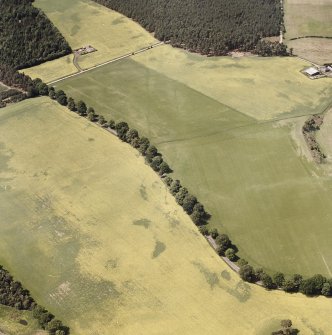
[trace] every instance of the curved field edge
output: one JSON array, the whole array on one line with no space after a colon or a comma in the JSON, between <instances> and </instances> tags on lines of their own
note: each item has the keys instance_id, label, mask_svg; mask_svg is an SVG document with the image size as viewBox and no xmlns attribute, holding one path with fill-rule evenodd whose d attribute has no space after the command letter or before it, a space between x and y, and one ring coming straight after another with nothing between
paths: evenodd
<instances>
[{"instance_id":1,"label":"curved field edge","mask_svg":"<svg viewBox=\"0 0 332 335\"><path fill-rule=\"evenodd\" d=\"M244 283L222 262L174 200L158 177L130 147L102 129L75 115L46 98L39 98L8 107L0 114L1 170L1 213L1 231L3 238L1 249L1 260L41 303L61 317L71 328L73 334L109 333L113 331L119 334L200 334L204 333L261 334L277 319L291 318L301 333L328 332L332 319L331 314L332 300L321 297L309 299L299 294L290 295L280 292L267 292L261 288Z\"/></svg>"}]
</instances>

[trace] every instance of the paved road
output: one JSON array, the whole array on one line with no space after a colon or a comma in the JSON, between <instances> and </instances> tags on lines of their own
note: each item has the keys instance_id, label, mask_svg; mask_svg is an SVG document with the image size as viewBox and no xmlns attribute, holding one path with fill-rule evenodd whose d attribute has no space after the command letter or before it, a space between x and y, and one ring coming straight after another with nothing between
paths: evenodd
<instances>
[{"instance_id":1,"label":"paved road","mask_svg":"<svg viewBox=\"0 0 332 335\"><path fill-rule=\"evenodd\" d=\"M162 42L158 42L156 43L148 46L124 55L115 58L92 67L73 74L62 77L55 80L47 83L48 85L52 85L63 80L73 77L78 76L84 73L95 69L106 65L123 59L133 56L137 54L145 52L151 49L164 44L166 43Z\"/></svg>"}]
</instances>

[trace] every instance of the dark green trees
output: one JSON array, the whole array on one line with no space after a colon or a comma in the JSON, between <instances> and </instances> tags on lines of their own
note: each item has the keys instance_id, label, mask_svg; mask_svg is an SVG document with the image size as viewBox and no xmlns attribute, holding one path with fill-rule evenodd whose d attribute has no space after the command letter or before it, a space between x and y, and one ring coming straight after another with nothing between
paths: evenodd
<instances>
[{"instance_id":1,"label":"dark green trees","mask_svg":"<svg viewBox=\"0 0 332 335\"><path fill-rule=\"evenodd\" d=\"M248 264L241 267L240 266L239 274L242 279L249 282L255 282L256 279L254 270L252 266Z\"/></svg>"},{"instance_id":2,"label":"dark green trees","mask_svg":"<svg viewBox=\"0 0 332 335\"><path fill-rule=\"evenodd\" d=\"M237 257L234 249L232 248L228 248L225 252L225 256L231 261L236 261Z\"/></svg>"},{"instance_id":3,"label":"dark green trees","mask_svg":"<svg viewBox=\"0 0 332 335\"><path fill-rule=\"evenodd\" d=\"M225 256L225 254L226 250L232 247L232 244L227 234L221 234L216 238L216 242L218 246L218 251L219 255Z\"/></svg>"},{"instance_id":4,"label":"dark green trees","mask_svg":"<svg viewBox=\"0 0 332 335\"><path fill-rule=\"evenodd\" d=\"M284 284L285 280L284 274L279 272L278 271L275 275L274 273L273 280L277 286L277 287L282 288Z\"/></svg>"},{"instance_id":5,"label":"dark green trees","mask_svg":"<svg viewBox=\"0 0 332 335\"><path fill-rule=\"evenodd\" d=\"M85 102L84 102L81 100L80 99L77 103L77 110L78 114L82 116L86 115L87 110L87 106L86 106Z\"/></svg>"},{"instance_id":6,"label":"dark green trees","mask_svg":"<svg viewBox=\"0 0 332 335\"><path fill-rule=\"evenodd\" d=\"M44 13L39 9L31 5L34 0L1 0L0 3L0 61L16 69L19 69L39 64L43 62L57 58L70 53L71 49L58 30L53 25Z\"/></svg>"},{"instance_id":7,"label":"dark green trees","mask_svg":"<svg viewBox=\"0 0 332 335\"><path fill-rule=\"evenodd\" d=\"M122 141L126 141L126 135L129 129L129 127L127 123L125 122L119 122L119 123L115 125L115 129L117 132L118 136Z\"/></svg>"},{"instance_id":8,"label":"dark green trees","mask_svg":"<svg viewBox=\"0 0 332 335\"><path fill-rule=\"evenodd\" d=\"M224 55L233 49L248 50L253 50L262 37L279 35L282 18L282 12L280 6L280 0L188 0L139 0L94 0L97 2L118 11L140 23L147 30L154 33L156 38L162 41L168 41L174 46L183 48L206 55Z\"/></svg>"},{"instance_id":9,"label":"dark green trees","mask_svg":"<svg viewBox=\"0 0 332 335\"><path fill-rule=\"evenodd\" d=\"M287 46L278 42L274 42L264 41L263 40L258 42L256 46L255 51L258 55L265 57L274 56L288 56Z\"/></svg>"},{"instance_id":10,"label":"dark green trees","mask_svg":"<svg viewBox=\"0 0 332 335\"><path fill-rule=\"evenodd\" d=\"M59 104L64 105L62 106L67 106L67 99L66 95L63 90L60 90L55 92L55 98Z\"/></svg>"}]
</instances>

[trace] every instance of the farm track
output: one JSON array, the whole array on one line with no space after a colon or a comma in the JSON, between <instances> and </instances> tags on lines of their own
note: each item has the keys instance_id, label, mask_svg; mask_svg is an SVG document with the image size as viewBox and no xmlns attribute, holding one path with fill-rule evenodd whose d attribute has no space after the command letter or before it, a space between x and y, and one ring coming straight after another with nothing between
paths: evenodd
<instances>
[{"instance_id":1,"label":"farm track","mask_svg":"<svg viewBox=\"0 0 332 335\"><path fill-rule=\"evenodd\" d=\"M73 61L74 66L76 67L79 72L83 71L83 70L80 66L78 62L79 57L80 55L76 52L74 52L74 56Z\"/></svg>"},{"instance_id":2,"label":"farm track","mask_svg":"<svg viewBox=\"0 0 332 335\"><path fill-rule=\"evenodd\" d=\"M82 70L78 64L77 59L74 55L74 62L73 60L75 67L80 71L73 74L67 75L50 82L46 83L49 85L52 85L56 83L64 80L70 78L75 77L79 75L90 71L109 64L136 55L147 51L153 48L160 46L164 44L164 42L158 42L156 43L140 49L115 58L107 61L100 64L98 64L87 69Z\"/></svg>"}]
</instances>

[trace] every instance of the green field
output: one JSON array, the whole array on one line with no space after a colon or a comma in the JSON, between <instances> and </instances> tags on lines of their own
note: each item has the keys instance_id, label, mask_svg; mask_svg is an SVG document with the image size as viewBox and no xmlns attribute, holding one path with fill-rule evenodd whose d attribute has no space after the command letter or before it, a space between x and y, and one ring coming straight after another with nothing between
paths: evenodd
<instances>
[{"instance_id":1,"label":"green field","mask_svg":"<svg viewBox=\"0 0 332 335\"><path fill-rule=\"evenodd\" d=\"M47 333L43 331L39 330L38 323L32 316L32 313L28 311L20 311L10 307L0 305L0 334L11 335L46 335Z\"/></svg>"},{"instance_id":2,"label":"green field","mask_svg":"<svg viewBox=\"0 0 332 335\"><path fill-rule=\"evenodd\" d=\"M330 203L332 195L332 180L323 176L323 172L300 154L299 147L293 138L296 122L280 123L268 121L260 122L249 116L253 110L244 115L245 101L235 92L231 95L225 95L225 100L241 100L242 107L240 112L180 82L181 73L173 80L132 60L125 60L59 83L57 87L65 90L68 94L81 99L92 105L107 118L124 119L153 141L165 156L175 171L175 175L203 202L212 215L211 225L226 231L240 248L240 255L258 266L262 266L272 272L279 270L289 273L297 272L309 275L318 272L330 276L332 267L332 252L330 246L332 231L330 227ZM288 118L298 115L314 113L325 108L328 100L322 100L318 92L328 92L327 81L311 81L298 73L293 81L288 82L287 97L290 105L293 100L294 110L282 115L269 113L269 117ZM307 94L302 96L305 101L312 100L307 106L296 104L300 97L300 90L296 89L298 82ZM263 111L268 102L262 98L259 102ZM247 85L242 85L241 96L246 96ZM275 110L281 110L276 98L273 102ZM264 88L258 85L254 88L263 95ZM279 80L272 84L278 86ZM314 235L311 227L315 227ZM225 82L224 86L232 85ZM215 92L215 86L210 91Z\"/></svg>"},{"instance_id":3,"label":"green field","mask_svg":"<svg viewBox=\"0 0 332 335\"><path fill-rule=\"evenodd\" d=\"M167 44L134 57L135 61L167 77L175 80L214 99L256 119L265 120L278 117L282 114L291 116L317 112L325 108L326 102L331 96L332 89L330 79L324 79L312 82L299 72L309 64L296 58L276 57L267 58L261 57L244 57L240 58L222 57L206 57L195 54L191 54L183 50L175 49Z\"/></svg>"},{"instance_id":4,"label":"green field","mask_svg":"<svg viewBox=\"0 0 332 335\"><path fill-rule=\"evenodd\" d=\"M286 29L285 40L289 48L293 48L295 54L317 63L322 64L332 62L331 49L332 51L332 39L307 38L296 40L291 40L292 38L308 36L317 36L332 37L332 0L318 0L314 1L306 0L285 0L285 25Z\"/></svg>"},{"instance_id":5,"label":"green field","mask_svg":"<svg viewBox=\"0 0 332 335\"><path fill-rule=\"evenodd\" d=\"M88 68L147 46L156 42L152 35L145 31L141 26L118 13L89 0L59 0L55 1L45 0L37 0L33 4L42 9L61 32L73 49L88 45L92 45L98 51L79 58L79 65L83 68ZM41 78L47 82L70 73L77 72L73 64L68 64L68 55L58 60L40 65L24 71L28 75Z\"/></svg>"},{"instance_id":6,"label":"green field","mask_svg":"<svg viewBox=\"0 0 332 335\"><path fill-rule=\"evenodd\" d=\"M0 116L0 188L1 232L0 260L31 292L36 299L71 327L71 335L111 334L115 333L120 335L143 334L155 335L198 334L267 335L281 319L290 318L303 335L326 334L330 331L332 300L321 297L309 299L299 294L290 295L279 291L267 292L262 288L242 282L220 259L174 200L156 174L144 162L130 146L119 141L116 137L61 107L47 98L38 98L10 106L2 110Z\"/></svg>"}]
</instances>

